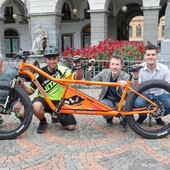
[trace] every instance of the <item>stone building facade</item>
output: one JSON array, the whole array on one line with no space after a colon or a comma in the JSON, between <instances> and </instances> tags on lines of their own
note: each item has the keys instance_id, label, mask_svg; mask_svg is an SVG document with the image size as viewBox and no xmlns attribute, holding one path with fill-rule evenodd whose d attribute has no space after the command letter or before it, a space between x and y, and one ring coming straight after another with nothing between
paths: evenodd
<instances>
[{"instance_id":1,"label":"stone building facade","mask_svg":"<svg viewBox=\"0 0 170 170\"><path fill-rule=\"evenodd\" d=\"M60 52L66 48L73 47L82 49L86 43L92 46L98 44L98 42L107 38L107 37L120 40L129 40L129 22L136 16L143 16L144 27L143 32L143 42L151 41L153 44L157 44L158 40L158 26L160 18L165 15L168 0L47 0L0 0L0 52L7 57L10 57L21 48L27 51L31 49L37 37L35 31L39 25L46 31L46 37L45 35L47 45L53 45L57 47Z\"/></svg>"}]
</instances>

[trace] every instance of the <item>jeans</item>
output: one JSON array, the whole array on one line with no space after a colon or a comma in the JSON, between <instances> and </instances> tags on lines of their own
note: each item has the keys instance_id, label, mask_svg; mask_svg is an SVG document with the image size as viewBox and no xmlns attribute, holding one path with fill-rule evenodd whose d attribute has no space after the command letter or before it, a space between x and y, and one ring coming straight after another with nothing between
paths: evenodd
<instances>
[{"instance_id":1,"label":"jeans","mask_svg":"<svg viewBox=\"0 0 170 170\"><path fill-rule=\"evenodd\" d=\"M112 101L106 98L104 98L100 100L100 102L112 108L116 108L115 107L112 102ZM114 118L113 117L113 116L102 116L106 119Z\"/></svg>"},{"instance_id":2,"label":"jeans","mask_svg":"<svg viewBox=\"0 0 170 170\"><path fill-rule=\"evenodd\" d=\"M156 96L152 94L143 94L143 96L144 96L151 100L155 100L155 99L159 101L163 106L165 110L164 115L165 116L169 114L170 112L170 94L164 93L163 94ZM138 97L135 102L134 107L137 108L142 107L146 107L148 103L147 101L140 97ZM140 117L146 118L148 116L145 114L141 114Z\"/></svg>"}]
</instances>

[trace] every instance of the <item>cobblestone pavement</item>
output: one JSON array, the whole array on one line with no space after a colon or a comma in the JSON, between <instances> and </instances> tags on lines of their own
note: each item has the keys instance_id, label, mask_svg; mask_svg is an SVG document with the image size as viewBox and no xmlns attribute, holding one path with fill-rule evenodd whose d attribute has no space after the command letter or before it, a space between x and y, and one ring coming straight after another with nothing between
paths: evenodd
<instances>
[{"instance_id":1,"label":"cobblestone pavement","mask_svg":"<svg viewBox=\"0 0 170 170\"><path fill-rule=\"evenodd\" d=\"M110 170L170 170L170 135L162 139L154 140L148 140L136 135L130 128L125 134L120 126L117 118L114 119L114 126L107 126L102 116L76 115L76 117L78 124L77 128L73 131L68 131L63 129L60 124L52 124L49 115L47 115L49 124L48 128L44 134L37 134L36 130L38 123L37 119L34 117L30 126L24 134L14 140L0 141L0 146L1 150L0 155L0 170L18 170L22 169L31 170L53 170L51 169L58 170ZM95 98L99 92L93 89L89 89L89 91Z\"/></svg>"}]
</instances>

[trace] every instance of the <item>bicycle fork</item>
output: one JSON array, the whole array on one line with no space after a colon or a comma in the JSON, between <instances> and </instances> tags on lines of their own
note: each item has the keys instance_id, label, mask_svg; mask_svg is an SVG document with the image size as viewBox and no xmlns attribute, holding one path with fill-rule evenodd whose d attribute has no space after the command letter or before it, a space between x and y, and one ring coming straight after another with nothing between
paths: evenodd
<instances>
[{"instance_id":1,"label":"bicycle fork","mask_svg":"<svg viewBox=\"0 0 170 170\"><path fill-rule=\"evenodd\" d=\"M2 114L6 114L8 106L10 102L10 98L14 90L15 85L18 83L19 79L17 76L17 78L15 77L12 81L9 92L6 99L2 112Z\"/></svg>"}]
</instances>

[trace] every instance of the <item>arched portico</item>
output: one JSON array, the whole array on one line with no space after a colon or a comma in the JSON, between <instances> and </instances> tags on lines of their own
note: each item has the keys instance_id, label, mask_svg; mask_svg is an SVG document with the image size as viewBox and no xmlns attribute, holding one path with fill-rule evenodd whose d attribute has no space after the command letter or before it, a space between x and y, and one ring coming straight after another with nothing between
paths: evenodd
<instances>
[{"instance_id":1,"label":"arched portico","mask_svg":"<svg viewBox=\"0 0 170 170\"><path fill-rule=\"evenodd\" d=\"M132 18L136 16L144 16L144 41L147 42L148 40L156 44L158 38L157 34L157 30L159 22L160 17L164 15L166 7L167 0L125 0L103 0L101 3L97 0L58 0L50 1L41 0L43 1L27 0L17 0L13 1L9 0L2 0L0 3L0 34L1 32L0 50L4 51L4 39L3 35L5 29L9 28L8 23L4 23L4 10L8 3L14 3L13 6L15 6L15 12L24 16L30 16L27 19L28 22L24 24L23 22L23 17L17 18L14 23L9 26L19 31L20 43L25 51L31 49L32 44L35 38L34 30L36 29L38 24L41 24L43 28L47 33L48 39L48 44L56 46L61 52L63 48L63 42L62 35L71 35L71 46L77 48L83 48L83 39L81 30L87 25L90 25L91 31L90 35L91 37L91 46L98 44L98 42L107 38L112 38L122 40L128 40L129 34L129 24ZM62 11L64 3L68 3L71 17L67 20L62 20L62 16L65 15ZM73 9L77 9L77 14L75 15L72 13ZM127 7L127 11L122 11L123 6ZM152 26L152 32L149 30Z\"/></svg>"}]
</instances>

